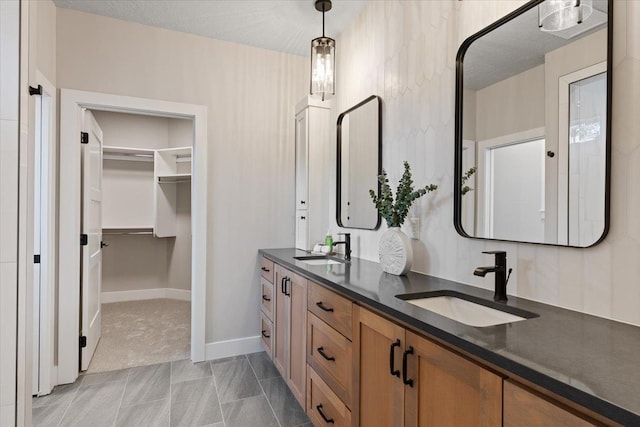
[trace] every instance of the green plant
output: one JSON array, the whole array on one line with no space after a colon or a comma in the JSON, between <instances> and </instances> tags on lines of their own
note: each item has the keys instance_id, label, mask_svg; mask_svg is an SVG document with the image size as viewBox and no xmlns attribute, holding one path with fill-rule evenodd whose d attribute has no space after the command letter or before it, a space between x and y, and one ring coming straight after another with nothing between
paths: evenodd
<instances>
[{"instance_id":1,"label":"green plant","mask_svg":"<svg viewBox=\"0 0 640 427\"><path fill-rule=\"evenodd\" d=\"M466 181L477 171L477 167L475 167L475 166L470 168L467 172L463 174L462 179L461 181L462 185L461 193L463 196L470 191L474 190L467 185L465 185Z\"/></svg>"},{"instance_id":2,"label":"green plant","mask_svg":"<svg viewBox=\"0 0 640 427\"><path fill-rule=\"evenodd\" d=\"M390 186L386 171L383 169L382 174L378 176L378 180L381 185L381 193L379 197L373 190L368 190L375 206L381 215L386 220L388 227L400 227L404 222L410 208L413 202L427 193L434 191L438 188L437 185L431 184L414 191L412 176L409 163L404 160L404 172L397 188L395 200Z\"/></svg>"}]
</instances>

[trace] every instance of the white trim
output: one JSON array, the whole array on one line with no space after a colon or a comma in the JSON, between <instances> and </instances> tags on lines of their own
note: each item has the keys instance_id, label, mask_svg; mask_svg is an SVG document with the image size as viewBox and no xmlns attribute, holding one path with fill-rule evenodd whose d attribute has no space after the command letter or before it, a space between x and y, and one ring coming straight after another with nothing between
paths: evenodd
<instances>
[{"instance_id":1,"label":"white trim","mask_svg":"<svg viewBox=\"0 0 640 427\"><path fill-rule=\"evenodd\" d=\"M194 120L194 129L192 199L192 263L191 358L193 362L204 361L205 355L207 240L207 111L205 106L66 89L61 89L60 104L60 164L64 166L64 173L60 173L59 258L59 280L58 383L72 383L78 377L79 355L78 340L79 312L80 248L79 242L80 228L80 160L79 137L82 108L87 109L169 117L190 118Z\"/></svg>"},{"instance_id":2,"label":"white trim","mask_svg":"<svg viewBox=\"0 0 640 427\"><path fill-rule=\"evenodd\" d=\"M109 303L131 301L135 301L155 299L172 299L184 301L191 301L191 291L171 288L157 288L153 289L148 289L124 291L101 292L101 304Z\"/></svg>"},{"instance_id":3,"label":"white trim","mask_svg":"<svg viewBox=\"0 0 640 427\"><path fill-rule=\"evenodd\" d=\"M256 336L242 338L224 341L215 342L206 344L206 360L212 360L263 351L264 349L263 343L260 335Z\"/></svg>"}]
</instances>

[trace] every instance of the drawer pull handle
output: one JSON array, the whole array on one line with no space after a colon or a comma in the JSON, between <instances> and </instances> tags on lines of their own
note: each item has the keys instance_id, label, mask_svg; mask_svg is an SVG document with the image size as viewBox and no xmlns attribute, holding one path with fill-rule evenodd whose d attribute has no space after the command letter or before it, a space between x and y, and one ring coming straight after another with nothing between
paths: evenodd
<instances>
[{"instance_id":1,"label":"drawer pull handle","mask_svg":"<svg viewBox=\"0 0 640 427\"><path fill-rule=\"evenodd\" d=\"M269 302L271 301L271 298L268 298L266 294L263 294L262 297L263 300Z\"/></svg>"},{"instance_id":2,"label":"drawer pull handle","mask_svg":"<svg viewBox=\"0 0 640 427\"><path fill-rule=\"evenodd\" d=\"M324 353L324 349L322 346L317 348L317 352L325 359L328 361L333 361L337 360L333 357L327 356L325 352Z\"/></svg>"},{"instance_id":3,"label":"drawer pull handle","mask_svg":"<svg viewBox=\"0 0 640 427\"><path fill-rule=\"evenodd\" d=\"M270 338L271 336L265 333L267 332L266 330L262 330L262 336L266 338Z\"/></svg>"},{"instance_id":4,"label":"drawer pull handle","mask_svg":"<svg viewBox=\"0 0 640 427\"><path fill-rule=\"evenodd\" d=\"M305 204L307 203L303 200L301 200L300 202L301 204Z\"/></svg>"},{"instance_id":5,"label":"drawer pull handle","mask_svg":"<svg viewBox=\"0 0 640 427\"><path fill-rule=\"evenodd\" d=\"M391 344L390 349L389 361L390 365L390 374L399 378L400 376L400 371L395 369L395 347L398 347L402 344L398 338L394 343Z\"/></svg>"},{"instance_id":6,"label":"drawer pull handle","mask_svg":"<svg viewBox=\"0 0 640 427\"><path fill-rule=\"evenodd\" d=\"M320 301L316 303L317 306L324 311L329 312L334 312L334 309L332 308L328 308L324 306L322 301Z\"/></svg>"},{"instance_id":7,"label":"drawer pull handle","mask_svg":"<svg viewBox=\"0 0 640 427\"><path fill-rule=\"evenodd\" d=\"M263 266L262 265L261 270L265 272L270 272L270 269L267 268Z\"/></svg>"},{"instance_id":8,"label":"drawer pull handle","mask_svg":"<svg viewBox=\"0 0 640 427\"><path fill-rule=\"evenodd\" d=\"M410 346L403 354L403 384L408 385L412 388L414 383L413 379L408 379L407 376L407 359L409 354L413 354L414 350L412 346Z\"/></svg>"},{"instance_id":9,"label":"drawer pull handle","mask_svg":"<svg viewBox=\"0 0 640 427\"><path fill-rule=\"evenodd\" d=\"M316 408L318 412L326 423L330 424L334 424L334 422L333 418L328 418L324 413L322 409L324 405L320 404L316 406Z\"/></svg>"}]
</instances>

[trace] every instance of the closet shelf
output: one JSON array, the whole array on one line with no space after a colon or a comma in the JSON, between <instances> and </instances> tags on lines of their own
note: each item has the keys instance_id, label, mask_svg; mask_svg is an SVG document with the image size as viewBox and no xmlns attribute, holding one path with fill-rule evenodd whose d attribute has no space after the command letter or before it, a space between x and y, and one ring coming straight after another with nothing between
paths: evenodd
<instances>
[{"instance_id":1,"label":"closet shelf","mask_svg":"<svg viewBox=\"0 0 640 427\"><path fill-rule=\"evenodd\" d=\"M102 146L103 156L103 160L118 160L133 161L154 162L154 154L155 150L150 149L110 146Z\"/></svg>"},{"instance_id":2,"label":"closet shelf","mask_svg":"<svg viewBox=\"0 0 640 427\"><path fill-rule=\"evenodd\" d=\"M157 180L158 184L171 183L190 182L192 177L191 173L181 173L177 174L158 175Z\"/></svg>"},{"instance_id":3,"label":"closet shelf","mask_svg":"<svg viewBox=\"0 0 640 427\"><path fill-rule=\"evenodd\" d=\"M154 233L153 227L102 227L102 235L153 235Z\"/></svg>"}]
</instances>

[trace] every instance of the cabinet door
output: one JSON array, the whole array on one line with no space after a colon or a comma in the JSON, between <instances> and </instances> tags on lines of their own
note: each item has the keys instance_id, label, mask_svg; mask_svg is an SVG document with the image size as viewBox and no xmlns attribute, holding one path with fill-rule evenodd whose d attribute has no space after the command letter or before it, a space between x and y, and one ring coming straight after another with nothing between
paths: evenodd
<instances>
[{"instance_id":1,"label":"cabinet door","mask_svg":"<svg viewBox=\"0 0 640 427\"><path fill-rule=\"evenodd\" d=\"M504 381L504 427L519 427L526 426L537 427L550 426L581 427L594 426L598 424L586 420L564 409L510 381Z\"/></svg>"},{"instance_id":2,"label":"cabinet door","mask_svg":"<svg viewBox=\"0 0 640 427\"><path fill-rule=\"evenodd\" d=\"M308 120L309 110L305 109L296 115L295 124L295 161L296 170L295 174L296 178L296 210L304 210L308 209L308 147Z\"/></svg>"},{"instance_id":3,"label":"cabinet door","mask_svg":"<svg viewBox=\"0 0 640 427\"><path fill-rule=\"evenodd\" d=\"M353 414L355 426L370 427L399 427L403 425L404 407L404 386L401 379L401 359L405 336L405 329L359 306L354 306L354 341L353 345L355 365L354 370L354 406Z\"/></svg>"},{"instance_id":4,"label":"cabinet door","mask_svg":"<svg viewBox=\"0 0 640 427\"><path fill-rule=\"evenodd\" d=\"M290 314L289 333L289 364L286 378L289 386L292 392L302 407L306 404L305 400L306 380L306 360L307 288L307 280L291 272L287 272L288 279L286 286L287 299L289 300Z\"/></svg>"},{"instance_id":5,"label":"cabinet door","mask_svg":"<svg viewBox=\"0 0 640 427\"><path fill-rule=\"evenodd\" d=\"M289 320L289 300L284 291L284 283L287 276L287 270L278 265L275 265L275 281L274 285L275 307L273 320L274 324L273 328L275 335L274 345L272 349L273 355L273 362L283 378L286 378L288 362L288 353L287 349L289 344L289 332L288 328Z\"/></svg>"},{"instance_id":6,"label":"cabinet door","mask_svg":"<svg viewBox=\"0 0 640 427\"><path fill-rule=\"evenodd\" d=\"M296 212L296 215L295 246L297 249L308 250L312 248L314 244L319 242L309 242L309 222L308 211L304 210L300 210Z\"/></svg>"},{"instance_id":7,"label":"cabinet door","mask_svg":"<svg viewBox=\"0 0 640 427\"><path fill-rule=\"evenodd\" d=\"M466 359L426 339L407 331L406 336L406 354L407 364L406 378L413 382L405 387L405 427L423 426L469 426L498 427L502 425L502 378Z\"/></svg>"}]
</instances>

